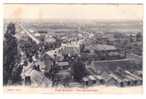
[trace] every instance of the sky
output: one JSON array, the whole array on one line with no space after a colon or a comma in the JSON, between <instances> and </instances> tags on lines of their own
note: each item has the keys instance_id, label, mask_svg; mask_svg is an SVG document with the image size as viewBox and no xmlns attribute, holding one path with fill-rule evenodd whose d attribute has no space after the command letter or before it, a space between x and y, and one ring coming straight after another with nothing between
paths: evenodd
<instances>
[{"instance_id":1,"label":"sky","mask_svg":"<svg viewBox=\"0 0 146 99\"><path fill-rule=\"evenodd\" d=\"M87 19L106 20L142 20L143 18L144 6L142 5L130 4L132 5L119 5L121 4L115 5L94 5L83 5L79 4L77 5L53 4L5 4L3 5L4 9L4 19L39 19L37 20L44 19Z\"/></svg>"}]
</instances>

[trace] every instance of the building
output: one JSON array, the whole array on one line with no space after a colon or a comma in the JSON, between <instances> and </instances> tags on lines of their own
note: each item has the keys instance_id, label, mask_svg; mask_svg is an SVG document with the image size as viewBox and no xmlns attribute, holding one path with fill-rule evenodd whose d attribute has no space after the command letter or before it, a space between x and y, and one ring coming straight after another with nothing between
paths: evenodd
<instances>
[{"instance_id":1,"label":"building","mask_svg":"<svg viewBox=\"0 0 146 99\"><path fill-rule=\"evenodd\" d=\"M84 49L84 50L81 54L83 57L84 58L91 60L110 60L121 59L126 57L125 51L117 49L115 46L109 45L98 44L94 44L94 45L85 46Z\"/></svg>"}]
</instances>

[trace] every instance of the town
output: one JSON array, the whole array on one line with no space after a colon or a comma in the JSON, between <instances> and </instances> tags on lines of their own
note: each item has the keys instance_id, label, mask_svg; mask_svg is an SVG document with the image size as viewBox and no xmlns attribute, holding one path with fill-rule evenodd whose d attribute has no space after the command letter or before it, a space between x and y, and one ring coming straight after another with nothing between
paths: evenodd
<instances>
[{"instance_id":1,"label":"town","mask_svg":"<svg viewBox=\"0 0 146 99\"><path fill-rule=\"evenodd\" d=\"M57 87L61 86L66 87L86 87L102 85L109 86L123 87L134 86L138 86L142 85L143 81L142 61L143 45L143 39L142 22L137 21L111 22L105 22L91 21L87 22L61 21L41 21L23 22L6 22L4 26L4 39L3 74L3 85L19 85L34 86Z\"/></svg>"}]
</instances>

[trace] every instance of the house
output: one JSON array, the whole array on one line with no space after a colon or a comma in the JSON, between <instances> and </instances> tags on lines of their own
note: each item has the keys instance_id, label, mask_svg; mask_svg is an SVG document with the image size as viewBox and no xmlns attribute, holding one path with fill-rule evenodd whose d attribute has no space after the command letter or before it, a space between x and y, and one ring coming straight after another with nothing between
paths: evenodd
<instances>
[{"instance_id":1,"label":"house","mask_svg":"<svg viewBox=\"0 0 146 99\"><path fill-rule=\"evenodd\" d=\"M128 85L128 82L129 80L125 78L122 74L116 73L111 73L109 76L113 79L109 79L109 82L108 80L109 84L121 87L124 87Z\"/></svg>"},{"instance_id":2,"label":"house","mask_svg":"<svg viewBox=\"0 0 146 99\"><path fill-rule=\"evenodd\" d=\"M89 75L87 76L86 76L82 78L82 82L84 86L90 86L96 83L96 79L93 75Z\"/></svg>"},{"instance_id":3,"label":"house","mask_svg":"<svg viewBox=\"0 0 146 99\"><path fill-rule=\"evenodd\" d=\"M141 85L142 83L142 78L134 74L129 71L125 71L126 74L130 76L134 79L133 85Z\"/></svg>"},{"instance_id":4,"label":"house","mask_svg":"<svg viewBox=\"0 0 146 99\"><path fill-rule=\"evenodd\" d=\"M63 70L69 68L69 63L67 61L64 61L60 62L56 62L56 65L58 69Z\"/></svg>"}]
</instances>

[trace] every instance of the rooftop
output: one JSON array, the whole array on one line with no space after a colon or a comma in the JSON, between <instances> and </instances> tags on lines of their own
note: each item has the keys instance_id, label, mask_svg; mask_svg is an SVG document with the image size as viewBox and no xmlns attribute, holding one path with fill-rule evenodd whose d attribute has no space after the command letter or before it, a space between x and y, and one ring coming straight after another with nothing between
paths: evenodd
<instances>
[{"instance_id":1,"label":"rooftop","mask_svg":"<svg viewBox=\"0 0 146 99\"><path fill-rule=\"evenodd\" d=\"M101 51L114 50L116 50L116 47L111 45L99 44L95 45L90 45L86 47L86 48L90 50L91 49Z\"/></svg>"},{"instance_id":2,"label":"rooftop","mask_svg":"<svg viewBox=\"0 0 146 99\"><path fill-rule=\"evenodd\" d=\"M60 66L66 66L70 64L67 62L57 62L57 65Z\"/></svg>"}]
</instances>

